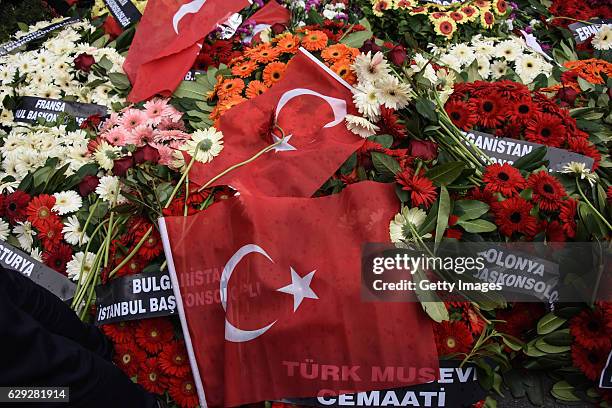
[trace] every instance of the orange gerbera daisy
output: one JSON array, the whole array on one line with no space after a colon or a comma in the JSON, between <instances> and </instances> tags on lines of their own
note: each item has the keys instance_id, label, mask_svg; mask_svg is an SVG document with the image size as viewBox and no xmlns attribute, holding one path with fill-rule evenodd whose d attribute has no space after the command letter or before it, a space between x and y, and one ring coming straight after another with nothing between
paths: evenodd
<instances>
[{"instance_id":1,"label":"orange gerbera daisy","mask_svg":"<svg viewBox=\"0 0 612 408\"><path fill-rule=\"evenodd\" d=\"M299 38L289 33L281 36L277 41L276 48L280 50L281 53L289 53L293 54L296 53L299 47Z\"/></svg>"},{"instance_id":2,"label":"orange gerbera daisy","mask_svg":"<svg viewBox=\"0 0 612 408\"><path fill-rule=\"evenodd\" d=\"M340 60L345 58L349 53L347 45L341 44L335 44L327 47L321 52L321 55L324 60L330 63L334 63Z\"/></svg>"},{"instance_id":3,"label":"orange gerbera daisy","mask_svg":"<svg viewBox=\"0 0 612 408\"><path fill-rule=\"evenodd\" d=\"M322 31L315 30L313 31L307 31L305 35L302 39L302 44L304 48L310 51L316 51L321 50L326 47L328 40L328 36Z\"/></svg>"},{"instance_id":4,"label":"orange gerbera daisy","mask_svg":"<svg viewBox=\"0 0 612 408\"><path fill-rule=\"evenodd\" d=\"M246 89L245 93L247 98L250 99L254 98L259 95L263 94L268 88L263 82L258 80L254 80L249 83Z\"/></svg>"},{"instance_id":5,"label":"orange gerbera daisy","mask_svg":"<svg viewBox=\"0 0 612 408\"><path fill-rule=\"evenodd\" d=\"M354 85L356 82L356 77L354 72L350 69L351 61L347 59L343 59L334 63L331 67L332 71L333 71L349 83Z\"/></svg>"},{"instance_id":6,"label":"orange gerbera daisy","mask_svg":"<svg viewBox=\"0 0 612 408\"><path fill-rule=\"evenodd\" d=\"M272 46L270 43L265 43L246 51L245 54L257 62L265 64L276 60L280 54L280 51Z\"/></svg>"},{"instance_id":7,"label":"orange gerbera daisy","mask_svg":"<svg viewBox=\"0 0 612 408\"><path fill-rule=\"evenodd\" d=\"M232 95L238 94L244 89L245 85L243 80L239 78L228 78L223 81L218 89L217 93L220 99L225 99Z\"/></svg>"},{"instance_id":8,"label":"orange gerbera daisy","mask_svg":"<svg viewBox=\"0 0 612 408\"><path fill-rule=\"evenodd\" d=\"M245 78L249 76L254 72L257 67L256 63L252 61L246 61L237 64L232 67L232 74L241 77L241 78Z\"/></svg>"},{"instance_id":9,"label":"orange gerbera daisy","mask_svg":"<svg viewBox=\"0 0 612 408\"><path fill-rule=\"evenodd\" d=\"M247 100L238 94L235 94L220 102L211 113L210 116L211 119L216 120L222 116L226 112L233 107Z\"/></svg>"},{"instance_id":10,"label":"orange gerbera daisy","mask_svg":"<svg viewBox=\"0 0 612 408\"><path fill-rule=\"evenodd\" d=\"M279 62L273 62L266 67L263 72L263 78L265 85L270 86L277 82L281 79L286 68L286 64Z\"/></svg>"}]
</instances>

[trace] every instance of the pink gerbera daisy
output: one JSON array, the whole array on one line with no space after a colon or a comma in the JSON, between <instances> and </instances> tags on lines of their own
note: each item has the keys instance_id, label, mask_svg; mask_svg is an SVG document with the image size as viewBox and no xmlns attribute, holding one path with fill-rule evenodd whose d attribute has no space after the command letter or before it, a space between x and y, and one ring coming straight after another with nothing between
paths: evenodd
<instances>
[{"instance_id":1,"label":"pink gerbera daisy","mask_svg":"<svg viewBox=\"0 0 612 408\"><path fill-rule=\"evenodd\" d=\"M127 133L124 128L120 127L115 127L110 129L107 133L103 134L104 138L113 146L124 146L126 143L126 137Z\"/></svg>"},{"instance_id":2,"label":"pink gerbera daisy","mask_svg":"<svg viewBox=\"0 0 612 408\"><path fill-rule=\"evenodd\" d=\"M129 139L129 143L138 146L143 146L148 143L152 142L154 137L154 132L153 128L145 124L142 124L133 129L130 133Z\"/></svg>"},{"instance_id":3,"label":"pink gerbera daisy","mask_svg":"<svg viewBox=\"0 0 612 408\"><path fill-rule=\"evenodd\" d=\"M167 101L162 99L157 98L146 102L144 106L146 114L150 122L157 126L160 123L164 116L173 113L169 110Z\"/></svg>"},{"instance_id":4,"label":"pink gerbera daisy","mask_svg":"<svg viewBox=\"0 0 612 408\"><path fill-rule=\"evenodd\" d=\"M144 112L137 109L128 109L123 115L120 121L120 125L129 130L132 130L139 126L143 124L148 120L147 116Z\"/></svg>"},{"instance_id":5,"label":"pink gerbera daisy","mask_svg":"<svg viewBox=\"0 0 612 408\"><path fill-rule=\"evenodd\" d=\"M160 143L169 142L175 140L185 140L189 138L188 134L180 130L165 130L161 131L155 132L154 139L156 143Z\"/></svg>"},{"instance_id":6,"label":"pink gerbera daisy","mask_svg":"<svg viewBox=\"0 0 612 408\"><path fill-rule=\"evenodd\" d=\"M119 123L119 117L118 113L114 112L110 113L110 117L103 122L100 128L102 132L109 130L115 126Z\"/></svg>"}]
</instances>

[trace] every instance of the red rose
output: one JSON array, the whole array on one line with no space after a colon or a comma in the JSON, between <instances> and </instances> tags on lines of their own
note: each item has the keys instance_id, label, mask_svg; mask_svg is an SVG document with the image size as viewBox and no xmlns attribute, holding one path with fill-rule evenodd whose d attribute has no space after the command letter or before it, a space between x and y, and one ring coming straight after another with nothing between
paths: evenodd
<instances>
[{"instance_id":1,"label":"red rose","mask_svg":"<svg viewBox=\"0 0 612 408\"><path fill-rule=\"evenodd\" d=\"M271 31L275 36L280 34L284 32L286 30L286 26L280 23L276 23L271 26Z\"/></svg>"},{"instance_id":2,"label":"red rose","mask_svg":"<svg viewBox=\"0 0 612 408\"><path fill-rule=\"evenodd\" d=\"M378 46L373 40L369 39L370 40L365 41L363 45L360 49L361 52L366 53L370 50L373 54L379 51L382 51L382 47Z\"/></svg>"},{"instance_id":3,"label":"red rose","mask_svg":"<svg viewBox=\"0 0 612 408\"><path fill-rule=\"evenodd\" d=\"M388 59L394 64L398 66L402 66L404 63L406 59L407 55L406 51L404 47L400 45L397 45L390 50L388 54Z\"/></svg>"},{"instance_id":4,"label":"red rose","mask_svg":"<svg viewBox=\"0 0 612 408\"><path fill-rule=\"evenodd\" d=\"M561 88L557 93L557 97L561 100L567 103L571 106L573 106L575 102L575 101L579 94L572 88L569 87L565 88Z\"/></svg>"},{"instance_id":5,"label":"red rose","mask_svg":"<svg viewBox=\"0 0 612 408\"><path fill-rule=\"evenodd\" d=\"M75 68L84 72L90 72L91 68L92 65L96 62L93 56L89 54L85 53L78 55L74 60Z\"/></svg>"},{"instance_id":6,"label":"red rose","mask_svg":"<svg viewBox=\"0 0 612 408\"><path fill-rule=\"evenodd\" d=\"M419 158L423 160L428 161L432 160L436 158L438 154L438 149L437 145L433 142L429 141L411 140L409 143L409 148L411 156Z\"/></svg>"},{"instance_id":7,"label":"red rose","mask_svg":"<svg viewBox=\"0 0 612 408\"><path fill-rule=\"evenodd\" d=\"M138 149L134 153L133 157L136 164L140 164L147 161L150 162L157 163L160 157L159 153L157 149L149 145L145 145L145 146Z\"/></svg>"},{"instance_id":8,"label":"red rose","mask_svg":"<svg viewBox=\"0 0 612 408\"><path fill-rule=\"evenodd\" d=\"M79 185L79 192L81 196L85 197L89 195L90 193L94 192L99 183L99 179L97 176L89 175L83 178Z\"/></svg>"},{"instance_id":9,"label":"red rose","mask_svg":"<svg viewBox=\"0 0 612 408\"><path fill-rule=\"evenodd\" d=\"M122 177L126 174L128 170L134 166L134 158L132 157L125 157L114 161L113 172L116 176Z\"/></svg>"},{"instance_id":10,"label":"red rose","mask_svg":"<svg viewBox=\"0 0 612 408\"><path fill-rule=\"evenodd\" d=\"M111 16L110 16L108 17L107 17L102 27L103 27L105 33L109 35L112 39L114 39L121 35L123 31L121 27L115 19Z\"/></svg>"}]
</instances>

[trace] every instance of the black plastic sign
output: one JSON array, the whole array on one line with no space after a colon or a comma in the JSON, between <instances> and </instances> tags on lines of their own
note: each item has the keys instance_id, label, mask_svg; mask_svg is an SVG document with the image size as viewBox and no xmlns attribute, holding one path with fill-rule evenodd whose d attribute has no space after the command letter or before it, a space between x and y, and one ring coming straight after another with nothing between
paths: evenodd
<instances>
[{"instance_id":1,"label":"black plastic sign","mask_svg":"<svg viewBox=\"0 0 612 408\"><path fill-rule=\"evenodd\" d=\"M198 70L194 70L192 69L187 72L183 80L185 81L189 81L191 82L196 81L198 75L201 75L207 73L204 71Z\"/></svg>"},{"instance_id":2,"label":"black plastic sign","mask_svg":"<svg viewBox=\"0 0 612 408\"><path fill-rule=\"evenodd\" d=\"M48 26L40 30L30 33L14 41L8 42L0 45L0 56L6 55L28 43L39 39L44 37L51 32L63 27L74 24L80 21L80 19L75 17L71 17L66 19L62 21Z\"/></svg>"},{"instance_id":3,"label":"black plastic sign","mask_svg":"<svg viewBox=\"0 0 612 408\"><path fill-rule=\"evenodd\" d=\"M80 126L88 117L95 115L105 116L108 109L104 106L93 104L82 103L71 101L62 101L64 100L24 96L19 99L18 105L14 111L14 122L35 123L40 116L49 122L54 122L58 120L60 114L64 113L74 117Z\"/></svg>"},{"instance_id":4,"label":"black plastic sign","mask_svg":"<svg viewBox=\"0 0 612 408\"><path fill-rule=\"evenodd\" d=\"M170 277L167 273L160 272L136 274L112 280L107 284L96 287L96 325L100 325L131 320L137 320L172 315L176 313L176 302Z\"/></svg>"},{"instance_id":5,"label":"black plastic sign","mask_svg":"<svg viewBox=\"0 0 612 408\"><path fill-rule=\"evenodd\" d=\"M517 160L543 145L522 140L509 138L497 137L493 135L476 131L466 132L466 137L478 148L496 163L502 164L507 163L511 165ZM547 146L547 152L544 159L549 161L548 171L558 172L562 170L565 165L574 162L584 163L587 169L592 169L594 162L593 158L589 157L563 149Z\"/></svg>"},{"instance_id":6,"label":"black plastic sign","mask_svg":"<svg viewBox=\"0 0 612 408\"><path fill-rule=\"evenodd\" d=\"M73 297L77 286L65 276L58 272L52 269L4 241L0 241L0 263L4 268L16 271L31 279L32 281L45 288L57 296L63 301L67 301Z\"/></svg>"},{"instance_id":7,"label":"black plastic sign","mask_svg":"<svg viewBox=\"0 0 612 408\"><path fill-rule=\"evenodd\" d=\"M612 350L611 350L605 367L601 374L599 386L601 388L611 388L612 390Z\"/></svg>"},{"instance_id":8,"label":"black plastic sign","mask_svg":"<svg viewBox=\"0 0 612 408\"><path fill-rule=\"evenodd\" d=\"M568 27L574 36L575 40L577 44L581 44L585 42L590 38L601 30L602 26L608 24L612 24L612 19L603 19L595 18L597 19L592 19L587 22L576 22L569 25Z\"/></svg>"},{"instance_id":9,"label":"black plastic sign","mask_svg":"<svg viewBox=\"0 0 612 408\"><path fill-rule=\"evenodd\" d=\"M122 28L125 29L135 23L139 21L142 15L136 6L129 0L103 0L112 15Z\"/></svg>"}]
</instances>

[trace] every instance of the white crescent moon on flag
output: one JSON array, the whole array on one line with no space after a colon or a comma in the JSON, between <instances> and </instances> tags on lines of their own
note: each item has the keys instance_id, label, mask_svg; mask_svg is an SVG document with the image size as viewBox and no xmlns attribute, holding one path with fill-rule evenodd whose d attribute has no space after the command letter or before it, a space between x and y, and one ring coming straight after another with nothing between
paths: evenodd
<instances>
[{"instance_id":1,"label":"white crescent moon on flag","mask_svg":"<svg viewBox=\"0 0 612 408\"><path fill-rule=\"evenodd\" d=\"M186 15L198 13L203 6L207 0L194 0L186 4L180 6L180 7L173 17L173 28L177 35L179 34L178 26L180 22Z\"/></svg>"},{"instance_id":2,"label":"white crescent moon on flag","mask_svg":"<svg viewBox=\"0 0 612 408\"><path fill-rule=\"evenodd\" d=\"M337 125L343 121L347 114L347 105L345 100L340 99L321 94L313 90L302 88L297 88L288 91L283 94L279 100L276 109L275 116L277 120L281 111L289 101L296 97L304 95L310 95L318 97L324 100L329 104L333 111L334 116L334 120L326 124L323 128L329 128Z\"/></svg>"},{"instance_id":3,"label":"white crescent moon on flag","mask_svg":"<svg viewBox=\"0 0 612 408\"><path fill-rule=\"evenodd\" d=\"M229 282L235 268L242 259L242 258L251 253L259 253L263 255L272 262L274 262L264 249L254 244L249 244L242 247L229 259L224 268L220 280L220 292L221 304L224 310L227 311L227 304L228 294L227 290ZM255 330L243 330L232 325L226 318L225 323L225 340L233 342L246 342L254 339L262 335L268 330L277 322L276 320L270 324L262 328Z\"/></svg>"}]
</instances>

